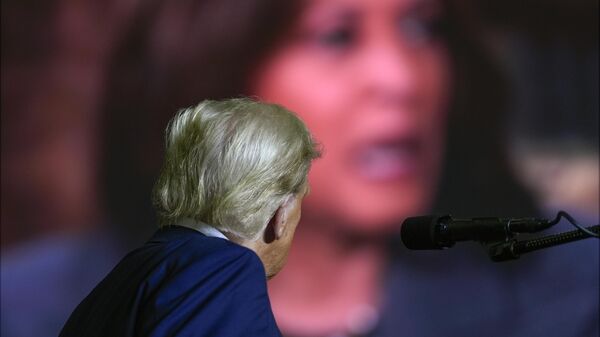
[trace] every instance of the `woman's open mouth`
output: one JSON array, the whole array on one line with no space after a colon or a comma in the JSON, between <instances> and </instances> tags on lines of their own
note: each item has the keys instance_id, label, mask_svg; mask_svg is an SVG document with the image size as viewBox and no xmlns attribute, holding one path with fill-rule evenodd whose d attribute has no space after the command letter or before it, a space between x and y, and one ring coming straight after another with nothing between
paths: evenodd
<instances>
[{"instance_id":1,"label":"woman's open mouth","mask_svg":"<svg viewBox=\"0 0 600 337\"><path fill-rule=\"evenodd\" d=\"M356 147L352 154L353 162L353 166L361 177L367 180L385 182L413 177L417 173L421 154L422 142L416 137L394 137L396 138L379 139L360 146Z\"/></svg>"}]
</instances>

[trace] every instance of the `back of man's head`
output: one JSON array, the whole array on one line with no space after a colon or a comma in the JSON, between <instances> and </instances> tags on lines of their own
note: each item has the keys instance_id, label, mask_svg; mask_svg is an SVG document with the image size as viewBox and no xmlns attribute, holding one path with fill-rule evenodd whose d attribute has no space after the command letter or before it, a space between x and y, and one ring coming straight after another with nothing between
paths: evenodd
<instances>
[{"instance_id":1,"label":"back of man's head","mask_svg":"<svg viewBox=\"0 0 600 337\"><path fill-rule=\"evenodd\" d=\"M279 105L258 102L245 98L238 98L220 101L205 100L196 106L181 110L171 121L167 130L166 141L165 162L154 192L154 203L163 225L174 224L186 218L207 223L223 232L243 240L252 240L262 233L268 222L284 199L299 192L306 183L306 178L312 160L320 155L307 128L295 115Z\"/></svg>"}]
</instances>

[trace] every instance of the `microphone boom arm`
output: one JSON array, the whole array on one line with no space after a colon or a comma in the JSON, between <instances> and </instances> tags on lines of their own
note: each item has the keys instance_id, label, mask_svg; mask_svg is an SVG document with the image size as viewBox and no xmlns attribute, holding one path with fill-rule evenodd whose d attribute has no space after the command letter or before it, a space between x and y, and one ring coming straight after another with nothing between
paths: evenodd
<instances>
[{"instance_id":1,"label":"microphone boom arm","mask_svg":"<svg viewBox=\"0 0 600 337\"><path fill-rule=\"evenodd\" d=\"M533 239L519 241L515 239L510 240L505 242L495 243L487 245L489 257L496 262L518 259L523 254L542 249L567 243L584 239L590 238L590 236L578 229L571 231L565 232ZM596 225L594 226L586 227L587 230L596 234L600 234L600 225Z\"/></svg>"}]
</instances>

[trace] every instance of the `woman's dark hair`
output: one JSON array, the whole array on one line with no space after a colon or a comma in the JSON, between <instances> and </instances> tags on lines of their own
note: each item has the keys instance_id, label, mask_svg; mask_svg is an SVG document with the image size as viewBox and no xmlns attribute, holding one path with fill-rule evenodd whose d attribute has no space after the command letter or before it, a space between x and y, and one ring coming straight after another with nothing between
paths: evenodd
<instances>
[{"instance_id":1,"label":"woman's dark hair","mask_svg":"<svg viewBox=\"0 0 600 337\"><path fill-rule=\"evenodd\" d=\"M301 9L300 1L262 0L153 0L142 2L130 21L114 52L109 68L103 110L103 166L100 179L103 187L105 204L111 221L132 234L152 230L155 221L151 201L151 191L162 161L164 128L177 110L195 104L201 100L236 97L247 93L251 73L267 53L272 50L285 35ZM453 108L449 120L447 160L435 210L457 214L470 213L501 214L530 212L533 208L530 199L511 177L504 154L501 127L506 92L503 79L474 36L475 31L463 17L466 11L455 7L453 2L444 2L446 17L442 28L452 56L456 81Z\"/></svg>"},{"instance_id":2,"label":"woman's dark hair","mask_svg":"<svg viewBox=\"0 0 600 337\"><path fill-rule=\"evenodd\" d=\"M150 0L141 2L124 29L124 33L117 43L109 62L102 108L102 139L100 180L104 204L109 217L108 221L136 239L155 228L156 219L151 200L151 191L162 163L164 146L164 131L169 120L180 109L194 105L202 100L238 97L246 92L251 71L278 40L298 11L293 1L267 0Z\"/></svg>"},{"instance_id":3,"label":"woman's dark hair","mask_svg":"<svg viewBox=\"0 0 600 337\"><path fill-rule=\"evenodd\" d=\"M461 216L530 216L537 212L534 202L528 192L518 183L509 167L505 127L505 118L510 93L507 80L482 40L481 30L483 25L478 20L478 15L462 1L446 1L446 16L444 26L444 33L451 56L454 75L453 92L453 99L448 121L446 145L446 156L438 190L438 196L433 211L437 213Z\"/></svg>"}]
</instances>

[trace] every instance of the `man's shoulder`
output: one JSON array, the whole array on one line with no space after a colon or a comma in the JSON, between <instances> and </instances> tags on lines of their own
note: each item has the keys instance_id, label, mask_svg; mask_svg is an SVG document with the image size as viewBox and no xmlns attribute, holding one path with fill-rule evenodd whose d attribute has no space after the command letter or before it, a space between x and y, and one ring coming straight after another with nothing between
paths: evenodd
<instances>
[{"instance_id":1,"label":"man's shoulder","mask_svg":"<svg viewBox=\"0 0 600 337\"><path fill-rule=\"evenodd\" d=\"M217 335L237 336L246 335L267 336L278 335L272 314L266 288L266 277L263 265L258 256L251 250L224 239L208 237L201 234L187 233L191 235L186 240L173 240L163 243L168 246L172 245L171 250L163 247L161 252L166 258L145 281L144 303L139 312L140 330L143 335L161 334L172 330L174 326L182 326L182 334L192 331L207 331L211 325L219 326L223 333ZM223 326L223 322L237 322L242 328L236 328L232 325ZM156 316L162 319L156 321Z\"/></svg>"},{"instance_id":2,"label":"man's shoulder","mask_svg":"<svg viewBox=\"0 0 600 337\"><path fill-rule=\"evenodd\" d=\"M144 246L143 249L152 250L155 248L161 253L172 259L179 259L183 258L187 263L199 262L205 260L212 263L225 263L239 260L243 260L250 266L263 266L259 258L252 250L222 238L207 236L192 229L180 227L172 227L159 230Z\"/></svg>"},{"instance_id":3,"label":"man's shoulder","mask_svg":"<svg viewBox=\"0 0 600 337\"><path fill-rule=\"evenodd\" d=\"M256 253L245 247L221 238L207 236L191 229L179 227L175 228L161 229L138 251L133 254L144 259L149 255L153 255L155 260L160 261L156 266L155 273L160 274L166 273L168 278L176 277L182 279L188 279L194 284L212 279L229 281L227 275L235 276L248 282L258 282L265 283L266 279L264 267ZM235 283L227 285L235 286Z\"/></svg>"}]
</instances>

